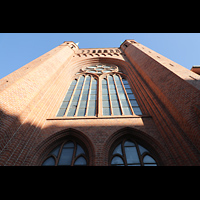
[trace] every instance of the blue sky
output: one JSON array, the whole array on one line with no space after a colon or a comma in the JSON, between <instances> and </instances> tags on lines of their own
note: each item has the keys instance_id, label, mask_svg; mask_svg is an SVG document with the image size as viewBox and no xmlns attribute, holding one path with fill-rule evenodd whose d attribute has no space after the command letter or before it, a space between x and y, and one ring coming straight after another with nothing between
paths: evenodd
<instances>
[{"instance_id":1,"label":"blue sky","mask_svg":"<svg viewBox=\"0 0 200 200\"><path fill-rule=\"evenodd\" d=\"M200 33L0 33L0 79L16 70L26 64L47 52L66 41L70 41L79 42L79 48L95 48L118 47L121 45L120 41L124 42L123 41L127 39L134 39L138 42L142 44L181 65L190 70L193 65L200 65Z\"/></svg>"}]
</instances>

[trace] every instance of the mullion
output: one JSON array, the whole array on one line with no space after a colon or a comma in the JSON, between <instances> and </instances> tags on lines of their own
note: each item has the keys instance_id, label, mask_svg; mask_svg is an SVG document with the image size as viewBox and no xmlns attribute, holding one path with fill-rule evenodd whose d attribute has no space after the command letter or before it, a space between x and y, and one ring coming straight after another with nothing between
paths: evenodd
<instances>
[{"instance_id":1,"label":"mullion","mask_svg":"<svg viewBox=\"0 0 200 200\"><path fill-rule=\"evenodd\" d=\"M87 116L88 111L89 107L88 109L89 105L89 101L91 92L92 82L94 78L91 76L89 77L91 77L89 86L88 97L87 101L86 106L85 116Z\"/></svg>"}]
</instances>

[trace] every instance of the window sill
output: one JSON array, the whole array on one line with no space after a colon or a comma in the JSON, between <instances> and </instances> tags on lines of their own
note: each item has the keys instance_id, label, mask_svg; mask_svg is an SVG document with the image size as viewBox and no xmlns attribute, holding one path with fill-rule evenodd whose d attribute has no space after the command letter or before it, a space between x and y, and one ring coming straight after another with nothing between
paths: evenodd
<instances>
[{"instance_id":1,"label":"window sill","mask_svg":"<svg viewBox=\"0 0 200 200\"><path fill-rule=\"evenodd\" d=\"M98 117L94 116L78 117L56 117L48 118L45 120L80 120L95 119L114 119L129 118L151 118L151 116L147 115L127 115L125 116L102 116Z\"/></svg>"}]
</instances>

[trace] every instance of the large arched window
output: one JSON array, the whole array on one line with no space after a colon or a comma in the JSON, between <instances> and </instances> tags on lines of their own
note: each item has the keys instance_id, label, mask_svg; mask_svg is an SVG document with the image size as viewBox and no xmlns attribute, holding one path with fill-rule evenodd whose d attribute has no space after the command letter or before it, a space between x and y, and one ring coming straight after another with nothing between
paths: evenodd
<instances>
[{"instance_id":1,"label":"large arched window","mask_svg":"<svg viewBox=\"0 0 200 200\"><path fill-rule=\"evenodd\" d=\"M124 139L119 143L118 143L113 152L110 160L110 165L113 166L157 166L156 160L155 160L150 152L145 148L139 144L135 141L131 139Z\"/></svg>"},{"instance_id":2,"label":"large arched window","mask_svg":"<svg viewBox=\"0 0 200 200\"><path fill-rule=\"evenodd\" d=\"M88 165L88 161L87 156L84 150L81 146L80 144L73 140L67 140L65 141L54 149L55 150L52 150L44 160L42 164L42 166L79 166L77 165L83 166Z\"/></svg>"},{"instance_id":3,"label":"large arched window","mask_svg":"<svg viewBox=\"0 0 200 200\"><path fill-rule=\"evenodd\" d=\"M142 113L130 86L123 73L119 72L119 68L114 65L106 65L100 64L93 66L89 66L82 69L76 74L76 78L72 81L68 89L68 91L64 99L56 116L61 117L69 118L74 117L80 118L81 117L105 117L103 116L109 117L118 116L118 117L138 115L142 115Z\"/></svg>"}]
</instances>

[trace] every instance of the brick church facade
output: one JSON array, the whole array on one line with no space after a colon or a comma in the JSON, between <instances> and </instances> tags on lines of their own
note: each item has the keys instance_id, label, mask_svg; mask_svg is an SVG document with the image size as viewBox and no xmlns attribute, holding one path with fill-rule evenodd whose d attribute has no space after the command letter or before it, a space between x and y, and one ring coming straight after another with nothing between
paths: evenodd
<instances>
[{"instance_id":1,"label":"brick church facade","mask_svg":"<svg viewBox=\"0 0 200 200\"><path fill-rule=\"evenodd\" d=\"M134 40L126 40L117 48L102 48L80 49L73 41L67 41L29 63L0 80L0 166L30 166L53 165L78 165L101 166L123 165L138 166L185 166L200 165L200 75L183 67L139 43Z\"/></svg>"}]
</instances>

